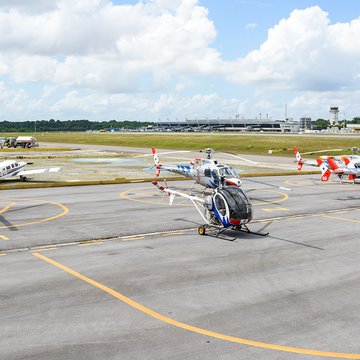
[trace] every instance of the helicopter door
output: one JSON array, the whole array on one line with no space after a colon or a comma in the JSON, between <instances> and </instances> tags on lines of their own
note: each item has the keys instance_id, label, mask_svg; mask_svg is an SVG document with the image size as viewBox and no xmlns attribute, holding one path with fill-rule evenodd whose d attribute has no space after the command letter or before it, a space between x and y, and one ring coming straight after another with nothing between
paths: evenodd
<instances>
[{"instance_id":1,"label":"helicopter door","mask_svg":"<svg viewBox=\"0 0 360 360\"><path fill-rule=\"evenodd\" d=\"M207 177L211 177L211 169L207 168L204 170L204 175Z\"/></svg>"},{"instance_id":2,"label":"helicopter door","mask_svg":"<svg viewBox=\"0 0 360 360\"><path fill-rule=\"evenodd\" d=\"M218 193L214 195L215 206L217 210L221 216L224 216L228 213L226 203L224 197L220 194Z\"/></svg>"},{"instance_id":3,"label":"helicopter door","mask_svg":"<svg viewBox=\"0 0 360 360\"><path fill-rule=\"evenodd\" d=\"M214 180L214 183L217 185L215 186L220 186L220 177L219 170L216 168L212 170L212 176Z\"/></svg>"}]
</instances>

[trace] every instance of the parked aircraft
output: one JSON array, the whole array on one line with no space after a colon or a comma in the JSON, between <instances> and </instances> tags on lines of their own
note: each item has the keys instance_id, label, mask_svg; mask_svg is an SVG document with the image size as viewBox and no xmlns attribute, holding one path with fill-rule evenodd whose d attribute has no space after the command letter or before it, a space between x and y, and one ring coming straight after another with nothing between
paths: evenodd
<instances>
[{"instance_id":1,"label":"parked aircraft","mask_svg":"<svg viewBox=\"0 0 360 360\"><path fill-rule=\"evenodd\" d=\"M350 158L345 157L343 158L344 164L344 166L340 166L330 157L328 157L328 163L333 173L334 173L338 175L340 179L341 182L342 180L344 175L348 175L348 180L353 181L355 184L355 179L360 177L360 162L358 158L348 159Z\"/></svg>"},{"instance_id":2,"label":"parked aircraft","mask_svg":"<svg viewBox=\"0 0 360 360\"><path fill-rule=\"evenodd\" d=\"M190 165L165 165L161 163L155 148L152 148L152 152L156 170L156 177L158 177L162 169L171 172L193 179L197 183L207 188L214 189L220 186L234 186L241 187L242 181L233 168L212 158L213 150L209 148L201 151L206 153L206 158L196 158L190 161ZM291 189L255 180L245 179L249 181L267 186L291 191ZM228 154L240 159L255 164L253 161L246 159L234 154Z\"/></svg>"},{"instance_id":3,"label":"parked aircraft","mask_svg":"<svg viewBox=\"0 0 360 360\"><path fill-rule=\"evenodd\" d=\"M212 154L213 150L209 149L205 149L204 151L207 155L206 159L196 158L190 162L190 165L180 165L170 166L161 164L155 148L152 148L152 152L156 169L156 176L160 176L161 169L175 173L195 180L195 182L207 188L217 188L222 184L224 185L241 186L241 180L230 166L219 163L217 160L212 159Z\"/></svg>"},{"instance_id":4,"label":"parked aircraft","mask_svg":"<svg viewBox=\"0 0 360 360\"><path fill-rule=\"evenodd\" d=\"M8 160L0 162L0 179L5 179L14 177L19 176L20 180L25 181L27 180L28 175L38 174L42 173L51 172L56 172L60 170L60 167L47 168L39 169L25 170L27 163L22 161Z\"/></svg>"},{"instance_id":5,"label":"parked aircraft","mask_svg":"<svg viewBox=\"0 0 360 360\"><path fill-rule=\"evenodd\" d=\"M167 193L170 197L170 204L171 206L176 195L183 197L191 201L199 213L205 224L198 226L198 233L201 235L205 235L206 229L210 228L218 231L217 235L228 228L239 231L243 231L267 237L268 233L256 233L249 230L247 224L251 221L253 216L252 209L252 205L249 198L244 192L243 190L236 186L223 186L221 185L213 190L212 194L204 197L203 198L191 195L175 190L169 189L166 185L165 187L153 180L153 185L159 188L162 192Z\"/></svg>"},{"instance_id":6,"label":"parked aircraft","mask_svg":"<svg viewBox=\"0 0 360 360\"><path fill-rule=\"evenodd\" d=\"M343 179L344 175L347 175L349 180L353 181L355 184L355 179L360 177L360 157L355 155L347 157L342 157L343 163L339 160L332 156L328 156L322 159L320 158L316 159L316 163L319 167L322 174L321 181L327 181L332 173L336 174L339 178L341 183ZM294 145L294 150L298 164L298 168L299 172L302 168L302 165L305 164L315 166L315 164L311 162L303 160L297 148Z\"/></svg>"}]
</instances>

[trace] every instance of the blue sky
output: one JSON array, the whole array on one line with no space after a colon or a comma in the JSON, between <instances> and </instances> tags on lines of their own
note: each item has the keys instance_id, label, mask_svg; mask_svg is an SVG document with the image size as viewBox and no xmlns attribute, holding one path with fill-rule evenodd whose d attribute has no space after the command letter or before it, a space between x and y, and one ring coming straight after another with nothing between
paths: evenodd
<instances>
[{"instance_id":1,"label":"blue sky","mask_svg":"<svg viewBox=\"0 0 360 360\"><path fill-rule=\"evenodd\" d=\"M357 104L360 92L360 2L352 0L335 1L225 0L149 0L145 1L89 0L40 0L33 2L26 0L1 0L0 5L0 120L72 119L161 121L191 118L241 117L252 118L260 116L283 120L287 103L287 115L297 120L302 116L329 118L329 106L339 106L341 119L360 116L360 109Z\"/></svg>"},{"instance_id":2,"label":"blue sky","mask_svg":"<svg viewBox=\"0 0 360 360\"><path fill-rule=\"evenodd\" d=\"M302 0L298 1L290 0L227 0L223 1L215 0L201 0L198 2L209 10L209 17L215 24L218 31L218 36L213 45L223 53L225 58L229 60L242 56L261 45L267 38L268 29L274 26L282 19L287 18L294 9L303 9L318 5L325 11L329 13L329 18L332 23L339 22L347 22L352 20L360 15L360 1L348 0L341 1L335 0L314 1ZM248 36L238 36L244 34Z\"/></svg>"}]
</instances>

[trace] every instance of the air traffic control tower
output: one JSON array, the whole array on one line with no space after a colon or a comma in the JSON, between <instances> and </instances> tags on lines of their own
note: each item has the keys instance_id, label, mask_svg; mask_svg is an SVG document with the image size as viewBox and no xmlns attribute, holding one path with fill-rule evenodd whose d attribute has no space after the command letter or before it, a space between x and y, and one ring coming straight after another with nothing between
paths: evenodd
<instances>
[{"instance_id":1,"label":"air traffic control tower","mask_svg":"<svg viewBox=\"0 0 360 360\"><path fill-rule=\"evenodd\" d=\"M339 108L337 107L330 107L330 112L329 110L330 118L330 124L333 125L338 125L339 121Z\"/></svg>"}]
</instances>

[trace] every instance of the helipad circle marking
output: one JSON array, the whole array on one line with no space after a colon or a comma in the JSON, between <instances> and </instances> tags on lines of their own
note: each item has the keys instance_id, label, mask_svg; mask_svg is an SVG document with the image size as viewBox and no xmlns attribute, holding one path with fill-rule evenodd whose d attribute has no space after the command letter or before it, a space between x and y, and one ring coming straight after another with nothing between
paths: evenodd
<instances>
[{"instance_id":1,"label":"helipad circle marking","mask_svg":"<svg viewBox=\"0 0 360 360\"><path fill-rule=\"evenodd\" d=\"M46 200L42 200L23 198L15 198L17 199L11 199L12 203L11 203L13 207L14 203L14 200L17 201L23 201L36 202L46 204L54 205L60 207L63 211L60 213L56 215L38 220L34 221L8 225L0 226L0 229L3 229L17 227L21 227L25 226L38 224L44 222L50 221L63 216L67 214L69 210L66 206L60 203L55 202ZM3 211L0 213L2 214L5 212Z\"/></svg>"}]
</instances>

